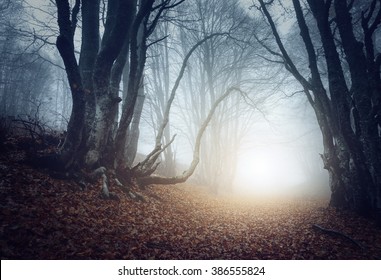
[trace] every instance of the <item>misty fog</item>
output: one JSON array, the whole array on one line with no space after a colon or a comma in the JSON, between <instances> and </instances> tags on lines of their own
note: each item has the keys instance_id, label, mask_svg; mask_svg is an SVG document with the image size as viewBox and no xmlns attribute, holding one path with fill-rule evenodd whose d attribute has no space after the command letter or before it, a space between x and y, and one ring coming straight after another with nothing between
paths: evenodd
<instances>
[{"instance_id":1,"label":"misty fog","mask_svg":"<svg viewBox=\"0 0 381 280\"><path fill-rule=\"evenodd\" d=\"M258 15L248 10L246 3L218 11L207 8L206 3L189 2L173 12L171 16L193 21L193 29L181 29L181 24L168 22L159 23L150 41L159 41L148 48L147 64L144 85L145 98L140 125L137 162L154 148L157 129L156 123L160 122L168 95L178 74L184 55L201 37L196 30L203 27L205 33L221 32L232 27L243 39L216 37L204 43L191 56L170 112L170 122L164 138L166 144L176 133L176 138L168 150L163 153L159 170L167 174L181 173L190 165L197 130L215 98L220 95L230 86L240 87L247 97L230 96L218 110L206 131L201 147L201 161L191 180L209 186L217 192L231 191L270 194L298 192L305 194L326 192L328 187L327 174L323 169L320 156L322 152L321 135L313 113L303 93L297 93L300 88L281 66L268 61L266 52L248 31L257 32L257 41L261 35L263 23ZM38 1L25 1L20 11L24 20L10 19L15 28L22 29L20 46L36 52L37 63L49 70L48 78L44 81L45 89L32 89L37 95L26 102L34 104L29 111L24 111L26 106L14 109L3 100L3 115L27 115L35 113L51 127L63 131L70 116L71 104L62 64L54 45L57 30L52 2L40 7ZM284 14L283 23L280 27L286 40L296 37L289 31L295 20ZM33 44L28 46L29 30L33 30L35 37ZM301 43L300 39L288 42L298 49ZM76 44L79 49L81 28L76 33ZM193 16L182 12L187 9L197 9ZM245 45L238 40L252 40L251 46ZM120 90L124 89L122 80ZM298 56L298 52L292 54Z\"/></svg>"}]
</instances>

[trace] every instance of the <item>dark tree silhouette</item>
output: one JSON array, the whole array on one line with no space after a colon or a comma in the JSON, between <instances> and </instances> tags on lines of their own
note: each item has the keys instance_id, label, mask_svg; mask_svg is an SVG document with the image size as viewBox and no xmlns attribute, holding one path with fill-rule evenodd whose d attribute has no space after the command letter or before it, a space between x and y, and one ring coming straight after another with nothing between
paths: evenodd
<instances>
[{"instance_id":1,"label":"dark tree silhouette","mask_svg":"<svg viewBox=\"0 0 381 280\"><path fill-rule=\"evenodd\" d=\"M318 66L318 60L313 42L310 35L310 31L303 12L303 8L298 0L293 0L294 10L308 57L310 72L310 79L305 78L299 71L290 57L280 37L275 24L264 1L259 0L260 6L271 27L276 42L278 46L286 68L300 83L310 103L314 110L323 136L324 152L321 156L325 167L328 171L330 176L331 196L331 205L340 208L351 209L364 215L381 219L381 195L380 136L379 132L380 92L380 58L375 53L372 37L380 23L381 15L381 2L377 0L372 1L370 7L361 13L361 21L364 41L360 41L354 34L354 30L359 31L354 21L351 17L351 6L345 1L340 0L330 1L308 0L308 6L314 17L319 32L328 73L328 90L324 87L323 79ZM346 80L346 74L342 67L343 63L348 64L350 80ZM338 47L343 49L345 56L344 60L340 55ZM335 35L334 28L338 28L339 36Z\"/></svg>"}]
</instances>

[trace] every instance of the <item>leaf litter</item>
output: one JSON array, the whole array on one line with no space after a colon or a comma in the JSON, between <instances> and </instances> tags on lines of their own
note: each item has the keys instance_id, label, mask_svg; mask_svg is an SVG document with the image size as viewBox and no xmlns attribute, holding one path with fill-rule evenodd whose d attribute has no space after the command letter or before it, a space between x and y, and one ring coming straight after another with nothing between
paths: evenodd
<instances>
[{"instance_id":1,"label":"leaf litter","mask_svg":"<svg viewBox=\"0 0 381 280\"><path fill-rule=\"evenodd\" d=\"M346 211L340 211L327 207L327 201L310 199L306 200L261 200L253 198L214 196L201 187L187 184L175 186L152 186L139 191L145 198L146 202L139 202L129 199L117 186L111 186L112 190L119 196L120 200L105 200L100 197L100 184L95 184L82 191L74 181L51 178L44 170L39 170L19 162L23 155L5 153L0 156L0 237L1 259L300 259L381 259L381 230L373 222ZM357 247L347 239L325 233L314 228L314 224L341 232L362 244L363 250Z\"/></svg>"}]
</instances>

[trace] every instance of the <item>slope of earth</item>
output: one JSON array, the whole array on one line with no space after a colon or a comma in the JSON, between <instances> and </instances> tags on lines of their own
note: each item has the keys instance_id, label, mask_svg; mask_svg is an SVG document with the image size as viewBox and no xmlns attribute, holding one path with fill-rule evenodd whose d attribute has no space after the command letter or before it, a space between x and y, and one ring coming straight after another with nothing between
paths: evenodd
<instances>
[{"instance_id":1,"label":"slope of earth","mask_svg":"<svg viewBox=\"0 0 381 280\"><path fill-rule=\"evenodd\" d=\"M0 237L1 259L377 259L381 258L381 230L376 228L372 222L348 213L325 208L326 203L312 200L266 201L211 196L201 188L187 185L175 186L154 186L138 191L146 198L146 202L139 202L130 199L116 187L111 186L112 190L119 196L121 200L106 200L99 198L100 183L81 190L75 182L55 179L48 176L46 171L33 168L19 161L26 155L16 150L8 150L0 155ZM349 239L339 234L331 234L312 227L313 224L338 231L351 238ZM352 241L360 243L362 249Z\"/></svg>"}]
</instances>

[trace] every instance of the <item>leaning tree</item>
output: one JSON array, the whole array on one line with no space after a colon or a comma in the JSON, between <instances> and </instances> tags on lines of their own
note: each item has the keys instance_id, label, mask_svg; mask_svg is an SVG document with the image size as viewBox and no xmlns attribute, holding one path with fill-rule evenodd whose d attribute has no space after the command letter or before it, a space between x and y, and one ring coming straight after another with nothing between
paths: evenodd
<instances>
[{"instance_id":1,"label":"leaning tree","mask_svg":"<svg viewBox=\"0 0 381 280\"><path fill-rule=\"evenodd\" d=\"M380 135L381 91L380 73L381 55L376 53L375 42L375 35L381 21L381 0L369 1L367 7L358 13L361 18L353 18L354 13L353 2L349 3L345 0L307 0L307 5L303 6L299 0L292 0L293 8L304 44L307 57L309 70L308 77L304 76L293 61L282 40L274 20L269 11L269 3L259 0L259 8L267 20L277 44L279 51L275 51L268 46L264 46L275 56L281 58L286 68L301 85L306 96L314 111L323 136L324 152L321 156L325 167L328 171L330 176L331 198L331 205L336 207L350 209L364 215L381 219L381 139ZM324 67L319 67L320 57L317 53L318 43L324 52ZM311 37L311 32L315 25L320 38L319 43ZM307 17L308 13L312 13L314 22L308 22ZM323 68L326 68L327 74L323 73Z\"/></svg>"}]
</instances>

